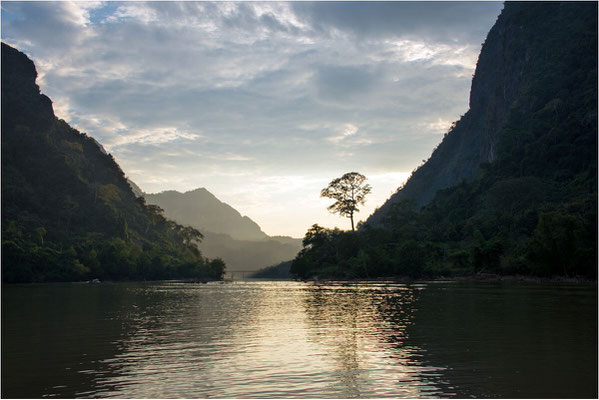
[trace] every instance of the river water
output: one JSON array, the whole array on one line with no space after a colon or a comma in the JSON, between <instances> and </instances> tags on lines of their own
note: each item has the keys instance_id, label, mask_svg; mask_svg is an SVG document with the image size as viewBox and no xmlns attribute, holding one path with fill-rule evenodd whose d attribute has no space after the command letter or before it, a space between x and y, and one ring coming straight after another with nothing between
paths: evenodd
<instances>
[{"instance_id":1,"label":"river water","mask_svg":"<svg viewBox=\"0 0 599 400\"><path fill-rule=\"evenodd\" d=\"M248 398L467 397L552 398L597 397L597 284L545 284L441 282L411 284L385 283L317 283L253 281L245 282L196 284L167 282L137 283L11 285L2 287L2 397Z\"/></svg>"}]
</instances>

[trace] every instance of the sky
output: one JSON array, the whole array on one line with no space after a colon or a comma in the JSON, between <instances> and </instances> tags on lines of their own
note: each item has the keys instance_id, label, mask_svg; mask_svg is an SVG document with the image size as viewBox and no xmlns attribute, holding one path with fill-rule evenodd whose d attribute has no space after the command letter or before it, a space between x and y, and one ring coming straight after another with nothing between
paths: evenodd
<instances>
[{"instance_id":1,"label":"sky","mask_svg":"<svg viewBox=\"0 0 599 400\"><path fill-rule=\"evenodd\" d=\"M320 192L333 179L353 170L366 176L373 190L354 219L364 220L387 200L432 152L452 123L467 111L471 81L481 46L504 5L497 2L72 2L1 2L1 40L27 54L35 62L40 90L52 99L56 115L99 141L116 160L126 175L148 194L168 190L187 191L202 187L256 222L267 234L302 237L312 224L350 229L349 220L325 210L334 201L320 197Z\"/></svg>"}]
</instances>

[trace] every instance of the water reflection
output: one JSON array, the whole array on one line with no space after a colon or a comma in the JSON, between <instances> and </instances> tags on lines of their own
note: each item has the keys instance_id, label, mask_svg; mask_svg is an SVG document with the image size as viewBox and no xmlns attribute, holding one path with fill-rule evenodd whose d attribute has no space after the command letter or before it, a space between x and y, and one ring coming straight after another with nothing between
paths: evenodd
<instances>
[{"instance_id":1,"label":"water reflection","mask_svg":"<svg viewBox=\"0 0 599 400\"><path fill-rule=\"evenodd\" d=\"M430 284L420 295L413 322L408 328L407 343L421 347L421 365L436 369L440 375L434 379L443 393L455 394L460 397L553 398L597 398L597 284L552 284L448 282Z\"/></svg>"},{"instance_id":2,"label":"water reflection","mask_svg":"<svg viewBox=\"0 0 599 400\"><path fill-rule=\"evenodd\" d=\"M178 397L183 393L197 397L418 397L439 393L433 383L421 380L422 368L417 359L417 347L405 345L406 329L410 324L415 310L417 288L403 285L313 285L274 282L270 283L239 283L232 285L168 284L131 287L129 308L121 311L121 319L126 322L128 334L117 342L118 354L101 361L113 374L96 374L92 391L80 392L79 396L130 397Z\"/></svg>"},{"instance_id":3,"label":"water reflection","mask_svg":"<svg viewBox=\"0 0 599 400\"><path fill-rule=\"evenodd\" d=\"M239 282L231 284L136 283L88 285L32 285L4 287L2 293L2 397L20 397L237 398L471 397L597 397L597 286L494 285L450 283L410 284L383 283L371 284L336 283L318 284L287 282Z\"/></svg>"},{"instance_id":4,"label":"water reflection","mask_svg":"<svg viewBox=\"0 0 599 400\"><path fill-rule=\"evenodd\" d=\"M330 389L343 397L420 397L438 394L439 392L433 382L422 379L422 375L435 368L423 369L419 361L419 347L405 344L407 337L407 328L412 322L417 303L418 293L422 285L379 284L375 285L355 284L343 284L317 285L309 289L304 305L309 324L308 331L312 340L324 345L335 364L334 373L338 379L332 381Z\"/></svg>"},{"instance_id":5,"label":"water reflection","mask_svg":"<svg viewBox=\"0 0 599 400\"><path fill-rule=\"evenodd\" d=\"M119 317L130 302L130 294L117 285L105 285L101 287L70 284L2 286L2 397L38 398L43 397L75 397L80 393L94 387L98 378L119 375L113 366L100 363L103 358L117 355L120 350L118 344L128 336L130 325Z\"/></svg>"},{"instance_id":6,"label":"water reflection","mask_svg":"<svg viewBox=\"0 0 599 400\"><path fill-rule=\"evenodd\" d=\"M208 285L196 284L166 283L160 285L132 288L136 300L127 316L132 321L133 331L127 338L119 343L120 351L116 357L104 359L103 363L113 366L120 375L97 379L96 394L103 393L118 397L160 398L177 397L182 393L197 393L196 397L207 397L214 388L209 377L214 374L222 378L227 376L227 370L219 367L220 361L232 357L243 350L235 346L235 337L248 325L255 306L255 297L238 287L225 287L216 283Z\"/></svg>"}]
</instances>

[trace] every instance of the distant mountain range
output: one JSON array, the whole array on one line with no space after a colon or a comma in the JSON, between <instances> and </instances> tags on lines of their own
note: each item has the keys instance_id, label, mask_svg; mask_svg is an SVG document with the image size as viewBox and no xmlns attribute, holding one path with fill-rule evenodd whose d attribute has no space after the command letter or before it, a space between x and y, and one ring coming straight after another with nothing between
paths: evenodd
<instances>
[{"instance_id":1,"label":"distant mountain range","mask_svg":"<svg viewBox=\"0 0 599 400\"><path fill-rule=\"evenodd\" d=\"M204 188L200 188L183 193L174 190L170 190L155 194L143 194L148 203L157 205L164 209L166 217L194 227L203 231L230 235L233 239L242 240L262 240L268 237L253 220L246 216L242 216L239 212L229 205L218 200L214 195Z\"/></svg>"},{"instance_id":2,"label":"distant mountain range","mask_svg":"<svg viewBox=\"0 0 599 400\"><path fill-rule=\"evenodd\" d=\"M143 193L137 185L130 181L131 186L138 196L143 196L148 204L153 204L163 208L165 217L184 225L191 226L199 230L204 234L204 238L199 248L208 257L221 257L227 265L229 270L244 271L254 271L267 266L293 259L302 247L301 239L279 236L270 237L262 231L258 224L246 216L242 216L239 212L229 205L220 201L205 188L200 188L183 193L172 190L154 194Z\"/></svg>"}]
</instances>

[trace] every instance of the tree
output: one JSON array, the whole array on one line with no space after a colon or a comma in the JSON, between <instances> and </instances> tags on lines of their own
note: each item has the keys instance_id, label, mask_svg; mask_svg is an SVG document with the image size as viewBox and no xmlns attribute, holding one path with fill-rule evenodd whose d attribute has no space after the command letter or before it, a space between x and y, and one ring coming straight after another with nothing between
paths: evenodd
<instances>
[{"instance_id":1,"label":"tree","mask_svg":"<svg viewBox=\"0 0 599 400\"><path fill-rule=\"evenodd\" d=\"M372 187L368 184L364 184L366 177L356 172L351 172L343 175L342 177L335 179L329 183L328 187L321 191L321 197L328 197L337 201L326 208L333 213L338 213L342 216L350 218L351 222L352 232L355 231L353 217L354 213L359 211L357 204L364 204L366 195L370 193Z\"/></svg>"},{"instance_id":2,"label":"tree","mask_svg":"<svg viewBox=\"0 0 599 400\"><path fill-rule=\"evenodd\" d=\"M155 225L157 221L166 221L166 220L163 215L164 211L162 208L157 205L147 204L149 205L145 205L146 210L149 212L150 216L145 232L146 233L147 233L151 225Z\"/></svg>"},{"instance_id":3,"label":"tree","mask_svg":"<svg viewBox=\"0 0 599 400\"><path fill-rule=\"evenodd\" d=\"M192 246L193 241L199 242L203 239L204 235L198 230L190 226L178 226L180 234L183 240L183 244L189 247Z\"/></svg>"},{"instance_id":4,"label":"tree","mask_svg":"<svg viewBox=\"0 0 599 400\"><path fill-rule=\"evenodd\" d=\"M210 261L207 266L210 274L213 279L222 280L226 270L226 266L224 262L221 258L217 258Z\"/></svg>"}]
</instances>

